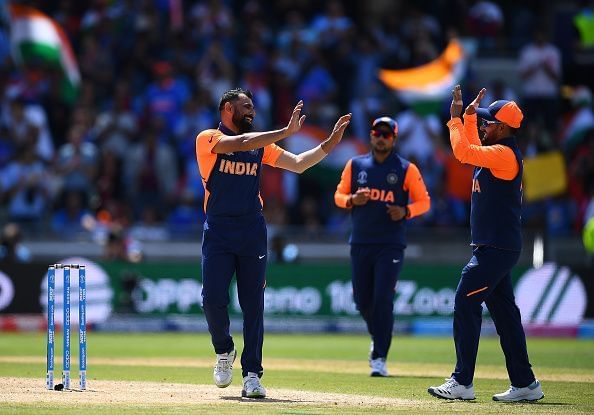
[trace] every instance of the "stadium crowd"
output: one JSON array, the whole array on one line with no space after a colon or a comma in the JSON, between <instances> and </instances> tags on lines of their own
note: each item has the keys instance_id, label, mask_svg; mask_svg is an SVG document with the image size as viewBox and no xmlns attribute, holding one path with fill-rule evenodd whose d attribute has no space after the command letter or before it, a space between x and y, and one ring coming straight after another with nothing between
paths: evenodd
<instances>
[{"instance_id":1,"label":"stadium crowd","mask_svg":"<svg viewBox=\"0 0 594 415\"><path fill-rule=\"evenodd\" d=\"M591 90L594 65L593 2L573 2L525 1L383 1L363 2L296 0L209 0L201 1L163 0L19 1L39 9L62 25L74 49L82 77L79 94L74 102L61 94L58 72L40 62L24 67L16 65L5 47L0 49L0 216L2 223L17 222L29 238L52 233L64 238L123 232L135 239L157 241L177 237L199 238L203 218L202 205L204 193L196 163L194 147L196 132L218 126L218 101L223 91L239 86L253 90L257 112L255 129L264 130L285 125L296 101L304 99L307 124L329 129L339 113L353 112L348 134L368 143L370 120L382 115L394 117L399 123L398 152L419 165L432 199L432 211L415 221L414 226L432 227L467 226L472 167L459 164L449 150L447 131L449 96L438 108L406 104L376 78L379 68L410 68L436 59L452 36L473 41L477 51L473 59L514 59L519 83L493 78L488 85L481 85L482 77L470 67L462 81L471 99L482 86L488 87L487 104L496 98L517 99L527 118L518 137L527 158L556 149L564 155L568 186L562 194L525 205L525 224L545 228L552 236L578 232L594 210L594 119ZM347 234L346 213L334 207L332 196L341 173L315 170L301 176L265 169L262 190L268 222L278 227L296 225L314 233L321 231Z\"/></svg>"}]
</instances>

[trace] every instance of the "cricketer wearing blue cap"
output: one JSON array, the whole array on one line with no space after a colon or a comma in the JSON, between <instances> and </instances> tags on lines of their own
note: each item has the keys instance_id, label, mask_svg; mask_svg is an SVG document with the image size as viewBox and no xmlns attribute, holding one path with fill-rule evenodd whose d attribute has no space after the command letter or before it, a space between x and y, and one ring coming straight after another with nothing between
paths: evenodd
<instances>
[{"instance_id":1,"label":"cricketer wearing blue cap","mask_svg":"<svg viewBox=\"0 0 594 415\"><path fill-rule=\"evenodd\" d=\"M403 264L404 250L406 246L405 226L407 220L426 212L430 206L430 199L419 170L415 165L399 156L394 149L398 133L398 123L389 117L380 117L373 122L370 133L371 152L365 155L352 158L345 166L335 194L335 203L340 207L350 209L352 222L351 247L352 280L354 301L366 324L372 340L370 360L371 376L378 377L388 376L386 361L391 343L394 320L393 309L396 283Z\"/></svg>"}]
</instances>

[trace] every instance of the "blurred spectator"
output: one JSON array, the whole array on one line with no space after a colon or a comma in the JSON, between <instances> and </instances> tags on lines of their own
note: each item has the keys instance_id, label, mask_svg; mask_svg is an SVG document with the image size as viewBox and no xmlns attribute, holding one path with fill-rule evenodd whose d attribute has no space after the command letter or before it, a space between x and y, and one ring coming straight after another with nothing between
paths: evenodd
<instances>
[{"instance_id":1,"label":"blurred spectator","mask_svg":"<svg viewBox=\"0 0 594 415\"><path fill-rule=\"evenodd\" d=\"M0 68L6 65L10 58L10 47L9 34L10 20L8 8L8 3L3 0L0 4Z\"/></svg>"},{"instance_id":2,"label":"blurred spectator","mask_svg":"<svg viewBox=\"0 0 594 415\"><path fill-rule=\"evenodd\" d=\"M18 149L16 159L8 164L0 176L0 188L3 202L8 206L8 212L10 220L17 222L23 226L27 226L31 230L35 230L41 224L41 220L46 212L49 200L49 181L51 177L43 162L36 156L34 144L29 142Z\"/></svg>"},{"instance_id":3,"label":"blurred spectator","mask_svg":"<svg viewBox=\"0 0 594 415\"><path fill-rule=\"evenodd\" d=\"M304 71L304 75L297 87L297 96L303 100L309 114L308 121L313 124L320 125L328 125L335 117L338 111L337 107L333 104L336 93L336 84L329 71L327 57L319 50L315 50L313 54L309 67Z\"/></svg>"},{"instance_id":4,"label":"blurred spectator","mask_svg":"<svg viewBox=\"0 0 594 415\"><path fill-rule=\"evenodd\" d=\"M504 80L499 78L494 78L489 84L486 89L487 89L483 101L491 103L498 99L510 100L511 101L517 100L517 94Z\"/></svg>"},{"instance_id":5,"label":"blurred spectator","mask_svg":"<svg viewBox=\"0 0 594 415\"><path fill-rule=\"evenodd\" d=\"M141 106L142 108L141 112L149 121L155 117L159 117L165 119L167 131L172 132L174 128L175 120L179 117L182 112L183 106L189 97L190 93L188 86L183 82L175 77L174 70L171 64L165 61L159 61L153 64L154 83L150 84L146 89L142 98Z\"/></svg>"},{"instance_id":6,"label":"blurred spectator","mask_svg":"<svg viewBox=\"0 0 594 415\"><path fill-rule=\"evenodd\" d=\"M594 112L592 109L592 93L588 87L584 86L579 86L570 90L570 95L571 111L564 117L564 121L560 130L560 144L568 153L572 153L583 141L588 131L594 129Z\"/></svg>"},{"instance_id":7,"label":"blurred spectator","mask_svg":"<svg viewBox=\"0 0 594 415\"><path fill-rule=\"evenodd\" d=\"M104 111L98 115L94 127L95 133L97 137L97 143L103 150L107 150L112 152L120 158L125 156L129 148L131 140L137 132L137 122L133 113L130 109L131 96L129 86L124 82L118 82L114 88L114 93L113 102L108 110Z\"/></svg>"},{"instance_id":8,"label":"blurred spectator","mask_svg":"<svg viewBox=\"0 0 594 415\"><path fill-rule=\"evenodd\" d=\"M258 109L258 116L254 120L253 127L255 131L262 131L267 130L273 127L271 120L272 110L272 97L267 87L267 80L262 77L258 72L250 69L245 71L245 75L242 84L246 88L251 91L254 97L254 104Z\"/></svg>"},{"instance_id":9,"label":"blurred spectator","mask_svg":"<svg viewBox=\"0 0 594 415\"><path fill-rule=\"evenodd\" d=\"M500 7L496 2L480 0L470 7L467 18L467 22L470 35L478 38L480 47L483 51L494 51L497 47L497 39L501 32L504 22L504 16Z\"/></svg>"},{"instance_id":10,"label":"blurred spectator","mask_svg":"<svg viewBox=\"0 0 594 415\"><path fill-rule=\"evenodd\" d=\"M8 223L3 227L0 239L0 262L27 262L31 261L31 253L29 249L21 243L22 235L19 225L15 223Z\"/></svg>"},{"instance_id":11,"label":"blurred spectator","mask_svg":"<svg viewBox=\"0 0 594 415\"><path fill-rule=\"evenodd\" d=\"M124 188L122 180L122 161L116 154L108 149L103 149L99 165L99 170L96 182L98 200L96 202L99 208L103 209L110 205L116 205L122 203L124 196Z\"/></svg>"},{"instance_id":12,"label":"blurred spectator","mask_svg":"<svg viewBox=\"0 0 594 415\"><path fill-rule=\"evenodd\" d=\"M324 48L334 47L340 40L348 35L348 31L353 27L352 21L345 13L344 7L342 2L338 0L330 0L325 3L326 7L325 12L314 17L310 27L315 34L318 40Z\"/></svg>"},{"instance_id":13,"label":"blurred spectator","mask_svg":"<svg viewBox=\"0 0 594 415\"><path fill-rule=\"evenodd\" d=\"M529 158L534 157L543 152L549 151L552 149L553 143L550 135L546 130L542 122L539 121L535 122L527 122L524 128L525 134L523 141L522 139L520 145L522 152L525 158Z\"/></svg>"},{"instance_id":14,"label":"blurred spectator","mask_svg":"<svg viewBox=\"0 0 594 415\"><path fill-rule=\"evenodd\" d=\"M310 236L319 235L322 228L322 224L319 210L320 208L318 200L313 195L306 195L301 198L298 204L298 213L299 217L298 222Z\"/></svg>"},{"instance_id":15,"label":"blurred spectator","mask_svg":"<svg viewBox=\"0 0 594 415\"><path fill-rule=\"evenodd\" d=\"M378 43L384 50L387 62L391 62L395 67L399 67L405 62L409 62L410 51L402 38L401 29L401 20L402 16L396 12L389 12L373 18L368 24L374 37ZM377 24L375 18L381 18L382 25Z\"/></svg>"},{"instance_id":16,"label":"blurred spectator","mask_svg":"<svg viewBox=\"0 0 594 415\"><path fill-rule=\"evenodd\" d=\"M0 124L0 170L6 166L8 162L12 159L15 153L16 146L12 138L10 133L6 127Z\"/></svg>"},{"instance_id":17,"label":"blurred spectator","mask_svg":"<svg viewBox=\"0 0 594 415\"><path fill-rule=\"evenodd\" d=\"M386 48L387 44L381 44L372 36L363 35L357 39L357 47L352 51L353 77L350 89L350 110L353 114L351 122L350 128L354 135L362 140L367 144L369 127L370 120L377 118L377 114L386 113L391 111L388 107L383 93L384 89L377 77L377 73L380 68L382 57L380 50L381 46Z\"/></svg>"},{"instance_id":18,"label":"blurred spectator","mask_svg":"<svg viewBox=\"0 0 594 415\"><path fill-rule=\"evenodd\" d=\"M568 171L569 193L572 199L577 204L577 214L578 220L576 224L576 229L579 229L583 224L582 219L585 215L594 192L594 128L588 130L579 146L576 147L569 161Z\"/></svg>"},{"instance_id":19,"label":"blurred spectator","mask_svg":"<svg viewBox=\"0 0 594 415\"><path fill-rule=\"evenodd\" d=\"M175 154L167 143L159 139L159 128L157 124L152 124L143 135L143 139L132 146L124 161L124 182L128 191L127 195L138 215L143 205L150 204L165 208L167 202L173 199L178 175L178 170Z\"/></svg>"},{"instance_id":20,"label":"blurred spectator","mask_svg":"<svg viewBox=\"0 0 594 415\"><path fill-rule=\"evenodd\" d=\"M363 96L369 96L368 89L372 88L377 90L374 86L379 82L377 79L377 73L380 67L380 63L382 55L379 50L380 46L372 36L362 36L357 39L357 48L351 51L353 68L346 68L353 71L352 88L352 93L353 97L360 98ZM364 119L365 126L364 127L365 133L360 136L364 137L368 136L369 119Z\"/></svg>"},{"instance_id":21,"label":"blurred spectator","mask_svg":"<svg viewBox=\"0 0 594 415\"><path fill-rule=\"evenodd\" d=\"M140 220L131 226L129 232L129 236L136 240L145 241L165 241L169 238L169 234L166 228L163 224L163 221L159 214L159 211L157 207L152 205L145 205L142 209L140 216Z\"/></svg>"},{"instance_id":22,"label":"blurred spectator","mask_svg":"<svg viewBox=\"0 0 594 415\"><path fill-rule=\"evenodd\" d=\"M281 50L286 51L293 45L296 43L307 44L315 43L317 34L315 31L308 27L307 23L302 13L297 10L290 10L285 16L285 23L279 29L278 34L276 37L278 46Z\"/></svg>"},{"instance_id":23,"label":"blurred spectator","mask_svg":"<svg viewBox=\"0 0 594 415\"><path fill-rule=\"evenodd\" d=\"M11 99L19 99L27 103L41 103L42 97L49 91L51 82L60 79L56 77L57 73L54 69L46 66L39 62L33 62L26 67L15 73L11 73L10 82L6 92L7 97Z\"/></svg>"},{"instance_id":24,"label":"blurred spectator","mask_svg":"<svg viewBox=\"0 0 594 415\"><path fill-rule=\"evenodd\" d=\"M285 204L275 197L267 197L263 210L267 225L267 233L270 257L268 261L279 262L283 262L282 251L286 244L285 235L286 227L288 223L288 213ZM280 169L268 169L271 171Z\"/></svg>"},{"instance_id":25,"label":"blurred spectator","mask_svg":"<svg viewBox=\"0 0 594 415\"><path fill-rule=\"evenodd\" d=\"M66 138L64 132L68 130L71 109L70 105L66 100L63 93L61 83L57 79L56 82L51 82L50 87L47 93L43 98L40 103L47 116L47 121L50 137L52 138L54 148L57 148L66 142Z\"/></svg>"},{"instance_id":26,"label":"blurred spectator","mask_svg":"<svg viewBox=\"0 0 594 415\"><path fill-rule=\"evenodd\" d=\"M104 247L104 259L111 261L119 261L140 262L143 258L142 248L139 242L127 237L123 228L115 227L109 231Z\"/></svg>"},{"instance_id":27,"label":"blurred spectator","mask_svg":"<svg viewBox=\"0 0 594 415\"><path fill-rule=\"evenodd\" d=\"M86 202L87 194L83 191L67 190L61 195L59 207L52 216L52 231L61 238L74 238L86 233L83 220L85 216L90 215L90 211L86 208L87 204Z\"/></svg>"},{"instance_id":28,"label":"blurred spectator","mask_svg":"<svg viewBox=\"0 0 594 415\"><path fill-rule=\"evenodd\" d=\"M231 89L231 82L234 78L234 73L233 68L224 53L222 43L218 42L213 42L198 63L195 73L195 82L198 86L207 90L210 94L210 102L217 103L224 91Z\"/></svg>"},{"instance_id":29,"label":"blurred spectator","mask_svg":"<svg viewBox=\"0 0 594 415\"><path fill-rule=\"evenodd\" d=\"M425 112L422 103L412 104L412 107L398 114L396 118L399 127L398 140L399 153L404 157L416 161L421 169L433 160L435 152L436 144L441 142L442 124L439 118L434 114Z\"/></svg>"},{"instance_id":30,"label":"blurred spectator","mask_svg":"<svg viewBox=\"0 0 594 415\"><path fill-rule=\"evenodd\" d=\"M208 94L205 90L201 89L192 94L190 98L185 104L182 112L175 122L174 132L177 151L184 161L191 160L195 166L195 139L198 132L211 127L215 122L215 117L212 109L212 103Z\"/></svg>"},{"instance_id":31,"label":"blurred spectator","mask_svg":"<svg viewBox=\"0 0 594 415\"><path fill-rule=\"evenodd\" d=\"M441 26L439 21L436 17L422 11L422 9L418 6L409 6L405 11L405 17L401 25L401 30L405 40L409 44L413 43L418 36L428 36L430 39L437 40L441 34Z\"/></svg>"},{"instance_id":32,"label":"blurred spectator","mask_svg":"<svg viewBox=\"0 0 594 415\"><path fill-rule=\"evenodd\" d=\"M525 118L531 122L539 121L543 122L549 132L553 133L557 126L559 86L561 79L561 61L560 52L556 46L548 42L545 34L542 29L536 29L533 35L533 42L523 48L520 53L518 64L519 75L522 79L522 106Z\"/></svg>"},{"instance_id":33,"label":"blurred spectator","mask_svg":"<svg viewBox=\"0 0 594 415\"><path fill-rule=\"evenodd\" d=\"M34 147L37 155L44 160L49 161L53 157L54 149L53 142L49 133L44 112L42 107L38 105L29 105L21 98L17 98L9 102L9 107L2 120L2 123L10 134L13 142L17 146L25 145L27 143L31 143Z\"/></svg>"},{"instance_id":34,"label":"blurred spectator","mask_svg":"<svg viewBox=\"0 0 594 415\"><path fill-rule=\"evenodd\" d=\"M525 46L531 41L534 30L538 23L535 11L535 6L533 0L514 0L513 7L513 12L508 16L506 16L509 23L510 31L508 39L510 47L516 52ZM486 102L493 102L493 101L485 98Z\"/></svg>"},{"instance_id":35,"label":"blurred spectator","mask_svg":"<svg viewBox=\"0 0 594 415\"><path fill-rule=\"evenodd\" d=\"M85 192L88 197L94 190L98 167L99 155L96 146L90 142L83 142L84 129L79 125L73 125L68 133L68 142L61 147L58 151L58 155L55 164L55 171L59 174L63 181L62 187L66 191L78 191Z\"/></svg>"},{"instance_id":36,"label":"blurred spectator","mask_svg":"<svg viewBox=\"0 0 594 415\"><path fill-rule=\"evenodd\" d=\"M190 237L195 237L201 232L204 221L206 217L205 216L201 201L196 199L195 195L188 189L183 191L179 199L179 203L175 207L168 216L166 221L169 232L173 236Z\"/></svg>"},{"instance_id":37,"label":"blurred spectator","mask_svg":"<svg viewBox=\"0 0 594 415\"><path fill-rule=\"evenodd\" d=\"M208 0L204 2L198 2L192 8L190 13L196 28L198 29L199 35L207 40L211 40L223 36L229 36L233 25L233 17L231 12L227 5L221 0Z\"/></svg>"},{"instance_id":38,"label":"blurred spectator","mask_svg":"<svg viewBox=\"0 0 594 415\"><path fill-rule=\"evenodd\" d=\"M398 151L401 155L417 165L424 179L427 188L430 194L434 194L436 190L440 188L443 177L443 164L436 158L437 151L442 145L442 128L443 124L436 115L432 113L430 107L422 102L415 102L411 108L399 113L396 118L399 128L397 145ZM417 224L429 220L433 220L433 209L427 214L415 219Z\"/></svg>"},{"instance_id":39,"label":"blurred spectator","mask_svg":"<svg viewBox=\"0 0 594 415\"><path fill-rule=\"evenodd\" d=\"M85 80L85 82L90 82L97 87L97 91L99 95L98 99L102 99L107 98L114 80L113 61L111 50L100 43L102 39L96 36L91 32L82 39L81 55L79 59L79 63L81 75Z\"/></svg>"}]
</instances>

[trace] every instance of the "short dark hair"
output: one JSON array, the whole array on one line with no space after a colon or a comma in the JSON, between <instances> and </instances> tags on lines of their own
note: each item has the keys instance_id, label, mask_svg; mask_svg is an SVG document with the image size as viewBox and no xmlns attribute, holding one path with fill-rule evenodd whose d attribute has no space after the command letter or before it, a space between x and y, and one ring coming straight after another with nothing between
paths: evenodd
<instances>
[{"instance_id":1,"label":"short dark hair","mask_svg":"<svg viewBox=\"0 0 594 415\"><path fill-rule=\"evenodd\" d=\"M225 92L222 96L219 103L219 111L222 111L226 102L232 102L236 101L239 97L239 95L243 94L247 96L248 98L253 99L253 95L250 90L244 89L238 87Z\"/></svg>"}]
</instances>

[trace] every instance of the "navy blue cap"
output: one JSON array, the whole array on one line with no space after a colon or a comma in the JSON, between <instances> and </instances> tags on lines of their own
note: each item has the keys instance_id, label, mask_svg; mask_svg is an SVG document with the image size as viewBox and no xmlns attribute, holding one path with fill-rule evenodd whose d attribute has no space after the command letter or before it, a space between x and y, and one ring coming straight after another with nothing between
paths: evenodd
<instances>
[{"instance_id":1,"label":"navy blue cap","mask_svg":"<svg viewBox=\"0 0 594 415\"><path fill-rule=\"evenodd\" d=\"M398 125L396 121L389 117L385 116L376 119L373 121L372 126L371 128L374 129L377 125L381 124L385 124L389 126L389 128L393 131L394 135L397 135L398 131Z\"/></svg>"}]
</instances>

